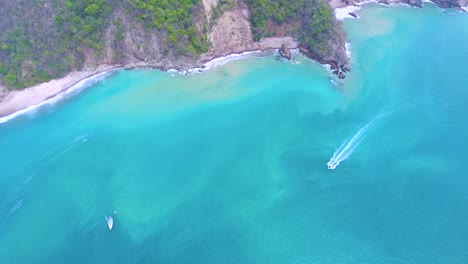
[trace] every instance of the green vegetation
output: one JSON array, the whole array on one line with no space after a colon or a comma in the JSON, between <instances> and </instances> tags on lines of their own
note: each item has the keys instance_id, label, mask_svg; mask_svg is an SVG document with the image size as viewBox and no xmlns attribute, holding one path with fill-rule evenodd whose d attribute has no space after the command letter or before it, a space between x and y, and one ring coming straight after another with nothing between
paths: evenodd
<instances>
[{"instance_id":1,"label":"green vegetation","mask_svg":"<svg viewBox=\"0 0 468 264\"><path fill-rule=\"evenodd\" d=\"M54 4L57 11L55 18L56 25L59 32L65 43L82 43L86 47L99 51L102 47L102 35L103 27L106 22L109 15L113 10L112 6L116 5L114 0L87 0L83 1L67 0L61 1L55 0Z\"/></svg>"},{"instance_id":2,"label":"green vegetation","mask_svg":"<svg viewBox=\"0 0 468 264\"><path fill-rule=\"evenodd\" d=\"M208 42L205 34L197 34L194 24L194 17L197 5L201 0L124 0L129 6L137 20L145 24L148 28L155 27L159 29L163 29L168 35L168 39L171 47L175 48L180 52L184 54L190 53L197 54L208 51Z\"/></svg>"},{"instance_id":3,"label":"green vegetation","mask_svg":"<svg viewBox=\"0 0 468 264\"><path fill-rule=\"evenodd\" d=\"M82 68L84 62L85 50L91 50L97 54L102 50L103 42L102 37L104 26L117 0L86 0L82 1L66 0L36 0L38 1L19 2L12 6L0 6L0 12L11 14L0 19L0 26L3 30L0 34L0 59L2 63L2 71L0 71L0 77L8 87L17 89L33 85L56 77L60 77L72 70ZM24 10L29 9L28 19L25 18ZM55 16L49 16L52 12ZM46 5L49 9L44 9Z\"/></svg>"},{"instance_id":4,"label":"green vegetation","mask_svg":"<svg viewBox=\"0 0 468 264\"><path fill-rule=\"evenodd\" d=\"M265 37L270 37L276 35L275 26L280 26L285 24L293 26L296 35L303 45L307 46L310 50L317 54L322 55L332 52L331 45L328 45L329 41L336 35L342 34L341 30L335 18L331 9L325 1L321 0L297 0L293 1L287 0L244 0L252 12L251 23L255 40Z\"/></svg>"},{"instance_id":5,"label":"green vegetation","mask_svg":"<svg viewBox=\"0 0 468 264\"><path fill-rule=\"evenodd\" d=\"M234 7L235 4L235 0L219 0L219 1L215 8L212 9L213 14L211 20L211 22L216 21L216 19L220 17L225 11L230 10Z\"/></svg>"},{"instance_id":6,"label":"green vegetation","mask_svg":"<svg viewBox=\"0 0 468 264\"><path fill-rule=\"evenodd\" d=\"M147 51L153 56L186 56L193 57L208 50L207 31L210 26L205 19L205 13L201 0L36 0L32 1L0 1L0 13L9 15L0 17L0 82L12 89L19 89L62 76L73 70L81 70L85 65L93 65L101 62L112 63L124 63L131 59L143 60ZM335 44L340 29L327 3L321 0L220 0L218 4L213 10L212 22L242 1L247 5L251 12L251 23L255 40L265 37L292 34L314 53L321 56L328 56L332 51L331 39Z\"/></svg>"},{"instance_id":7,"label":"green vegetation","mask_svg":"<svg viewBox=\"0 0 468 264\"><path fill-rule=\"evenodd\" d=\"M200 30L196 28L196 19L205 14L200 0L37 0L33 1L0 1L0 13L10 15L0 17L0 82L15 90L54 78L61 77L72 70L82 69L85 63L90 61L100 61L105 55L106 49L113 49L115 63L119 63L119 57L125 48L125 33L137 29L139 36L144 36L149 32L156 32L162 39L160 44L165 51L174 50L176 54L191 56L207 51L209 47L204 26L202 21ZM107 34L112 26L112 34ZM140 43L139 48L148 43Z\"/></svg>"}]
</instances>

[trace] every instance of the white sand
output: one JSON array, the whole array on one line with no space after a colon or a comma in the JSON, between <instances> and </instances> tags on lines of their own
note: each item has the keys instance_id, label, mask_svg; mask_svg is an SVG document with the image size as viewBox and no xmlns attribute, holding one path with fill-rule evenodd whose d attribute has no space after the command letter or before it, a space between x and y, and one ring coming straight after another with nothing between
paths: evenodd
<instances>
[{"instance_id":1,"label":"white sand","mask_svg":"<svg viewBox=\"0 0 468 264\"><path fill-rule=\"evenodd\" d=\"M278 49L282 47L283 44L286 48L293 49L298 48L300 44L291 37L273 37L271 38L267 38L261 39L258 43L254 43L253 45L257 44L258 45L258 49L262 50L271 49Z\"/></svg>"},{"instance_id":2,"label":"white sand","mask_svg":"<svg viewBox=\"0 0 468 264\"><path fill-rule=\"evenodd\" d=\"M8 92L3 99L3 101L0 96L0 117L3 117L24 109L31 106L37 105L46 100L55 96L56 95L69 88L80 81L91 76L119 67L116 65L101 65L97 69L89 71L78 71L72 72L63 78L52 80L48 82L39 84L29 88L22 90Z\"/></svg>"},{"instance_id":3,"label":"white sand","mask_svg":"<svg viewBox=\"0 0 468 264\"><path fill-rule=\"evenodd\" d=\"M120 65L103 65L92 71L75 71L62 78L39 84L32 87L17 91L3 92L0 85L0 124L16 116L35 109L41 105L51 100L55 96L57 96L80 81L95 75L120 67ZM257 51L271 49L277 49L284 45L288 48L293 49L300 45L291 37L279 37L277 38L267 38L263 39L258 42L251 43L245 46L244 51ZM205 70L218 65L216 64L223 64L229 61L244 57L255 52L245 52L238 54L231 52L227 54L211 54L210 61L205 64ZM204 69L195 68L184 72L200 71Z\"/></svg>"}]
</instances>

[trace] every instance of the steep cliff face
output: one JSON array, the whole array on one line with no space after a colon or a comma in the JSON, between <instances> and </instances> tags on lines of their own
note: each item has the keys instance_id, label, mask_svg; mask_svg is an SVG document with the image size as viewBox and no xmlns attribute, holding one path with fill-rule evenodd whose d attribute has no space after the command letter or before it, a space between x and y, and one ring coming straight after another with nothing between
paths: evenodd
<instances>
[{"instance_id":1,"label":"steep cliff face","mask_svg":"<svg viewBox=\"0 0 468 264\"><path fill-rule=\"evenodd\" d=\"M203 4L198 1L177 1L107 0L72 1L68 0L2 0L0 4L0 13L9 15L0 17L0 78L9 88L22 88L53 78L60 77L73 70L90 68L100 64L121 64L144 63L163 68L181 68L196 65L199 54L208 50L208 43L206 39L206 20Z\"/></svg>"},{"instance_id":2,"label":"steep cliff face","mask_svg":"<svg viewBox=\"0 0 468 264\"><path fill-rule=\"evenodd\" d=\"M160 1L144 0L90 0L82 1L60 0L2 0L0 4L0 13L9 15L0 17L0 82L12 89L27 87L54 78L62 77L70 71L93 68L101 64L120 64L130 66L146 66L164 69L184 69L201 65L201 61L230 53L253 49L274 48L283 44L287 47L297 47L296 42L289 38L281 42L264 40L257 42L261 38L278 37L294 37L303 43L303 47L311 51L312 57L322 62L334 61L340 64L348 64L344 51L344 40L329 9L310 8L309 2L325 4L319 0L298 0L294 6L285 0L267 0L267 5L258 5L263 1L251 0L165 0ZM310 10L310 15L327 17L312 25L308 19L303 21L295 11ZM258 18L262 12L269 12L269 16L263 17L266 27L259 27ZM273 13L283 13L289 16L279 21ZM305 27L316 35L299 34ZM322 41L315 48L311 45L318 39ZM294 7L292 11L287 7Z\"/></svg>"},{"instance_id":3,"label":"steep cliff face","mask_svg":"<svg viewBox=\"0 0 468 264\"><path fill-rule=\"evenodd\" d=\"M349 70L349 62L346 53L345 45L346 35L341 26L340 22L336 20L333 12L327 2L320 0L298 0L294 1L282 0L244 0L247 4L251 13L251 23L254 39L259 39L264 37L289 35L295 37L300 43L300 51L305 55L324 64L330 64L333 70L343 78L345 74L342 72Z\"/></svg>"},{"instance_id":4,"label":"steep cliff face","mask_svg":"<svg viewBox=\"0 0 468 264\"><path fill-rule=\"evenodd\" d=\"M208 34L208 38L211 44L210 50L200 56L201 60L204 61L210 60L217 57L224 56L233 53L240 53L246 51L273 49L277 49L283 46L286 48L296 48L300 45L293 37L283 34L276 34L275 36L267 38L263 38L258 41L255 41L253 36L251 24L251 14L246 4L241 1L232 1L230 7L222 12L218 13L218 17L212 22L212 26Z\"/></svg>"},{"instance_id":5,"label":"steep cliff face","mask_svg":"<svg viewBox=\"0 0 468 264\"><path fill-rule=\"evenodd\" d=\"M210 52L202 55L203 60L207 60L219 56L223 56L232 53L240 52L252 49L251 44L254 42L249 21L250 17L249 9L240 1L233 1L234 4L232 8L223 12L213 23L209 33L208 34L208 38L211 44Z\"/></svg>"}]
</instances>

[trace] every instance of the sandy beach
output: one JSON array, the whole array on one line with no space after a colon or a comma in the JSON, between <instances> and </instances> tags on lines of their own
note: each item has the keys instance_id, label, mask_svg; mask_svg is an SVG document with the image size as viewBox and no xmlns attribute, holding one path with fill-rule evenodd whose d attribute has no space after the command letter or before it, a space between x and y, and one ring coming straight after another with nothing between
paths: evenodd
<instances>
[{"instance_id":1,"label":"sandy beach","mask_svg":"<svg viewBox=\"0 0 468 264\"><path fill-rule=\"evenodd\" d=\"M7 91L6 87L0 86L0 117L4 117L31 106L36 105L66 90L75 84L82 80L97 74L111 70L123 66L121 65L101 65L94 70L80 71L75 71L62 78L52 80L48 82L39 84L22 90ZM279 38L266 38L248 45L241 50L237 51L233 51L227 54L216 54L212 53L204 54L206 61L210 61L231 54L241 53L247 51L277 49L284 45L289 48L297 48L298 44L292 37L281 37ZM148 65L142 64L141 67L144 67Z\"/></svg>"},{"instance_id":2,"label":"sandy beach","mask_svg":"<svg viewBox=\"0 0 468 264\"><path fill-rule=\"evenodd\" d=\"M94 70L82 71L75 71L60 79L56 79L27 88L23 90L4 92L2 97L1 92L0 94L0 117L8 116L13 113L26 108L30 106L38 104L52 97L69 88L78 82L88 77L120 67L119 65L101 65ZM4 87L0 87L0 91L3 89L6 90Z\"/></svg>"},{"instance_id":3,"label":"sandy beach","mask_svg":"<svg viewBox=\"0 0 468 264\"><path fill-rule=\"evenodd\" d=\"M229 55L238 55L250 51L263 51L273 49L279 49L283 45L287 48L294 49L299 47L299 43L292 37L278 37L266 38L254 43L246 13L241 11L235 12L228 11L219 20L213 31L209 37L213 44L212 48L208 53L201 54L200 58L206 68L210 61L215 61ZM14 91L8 91L5 87L0 84L0 118L24 109L30 106L36 105L64 91L80 81L91 76L119 67L135 68L138 67L151 67L148 63L144 62L128 65L101 65L94 70L76 71L70 73L65 77L36 85L22 90ZM348 12L355 12L359 10L361 5L373 1L354 1L355 4L348 5L342 0L329 0L328 2L334 11L337 19L340 20L353 17ZM402 0L387 0L386 2L391 4L402 2ZM461 0L462 6L468 4L468 0ZM243 23L231 23L235 20L243 21ZM461 7L468 12L468 7ZM206 0L207 3L211 1Z\"/></svg>"}]
</instances>

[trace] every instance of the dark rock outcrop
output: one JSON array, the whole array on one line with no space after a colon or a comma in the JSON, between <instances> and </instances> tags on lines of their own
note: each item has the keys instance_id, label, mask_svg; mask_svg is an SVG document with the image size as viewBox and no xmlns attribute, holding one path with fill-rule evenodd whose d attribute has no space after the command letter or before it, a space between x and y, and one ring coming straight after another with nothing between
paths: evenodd
<instances>
[{"instance_id":1,"label":"dark rock outcrop","mask_svg":"<svg viewBox=\"0 0 468 264\"><path fill-rule=\"evenodd\" d=\"M461 1L457 0L430 0L439 6L445 8L460 8L461 6Z\"/></svg>"},{"instance_id":2,"label":"dark rock outcrop","mask_svg":"<svg viewBox=\"0 0 468 264\"><path fill-rule=\"evenodd\" d=\"M328 59L324 59L324 58L315 54L309 49L303 46L302 45L299 49L300 53L309 58L318 62L322 64L326 64L330 65L330 69L332 70L332 73L336 74L340 79L344 79L346 77L345 72L349 71L349 61L346 59L344 63L337 60L333 58Z\"/></svg>"},{"instance_id":3,"label":"dark rock outcrop","mask_svg":"<svg viewBox=\"0 0 468 264\"><path fill-rule=\"evenodd\" d=\"M284 58L288 59L286 60L291 60L292 56L291 57L291 52L289 48L285 48L287 47L283 44L279 50L279 54Z\"/></svg>"},{"instance_id":4,"label":"dark rock outcrop","mask_svg":"<svg viewBox=\"0 0 468 264\"><path fill-rule=\"evenodd\" d=\"M422 2L422 0L405 0L406 3L412 6L418 7L421 8L423 7Z\"/></svg>"}]
</instances>

